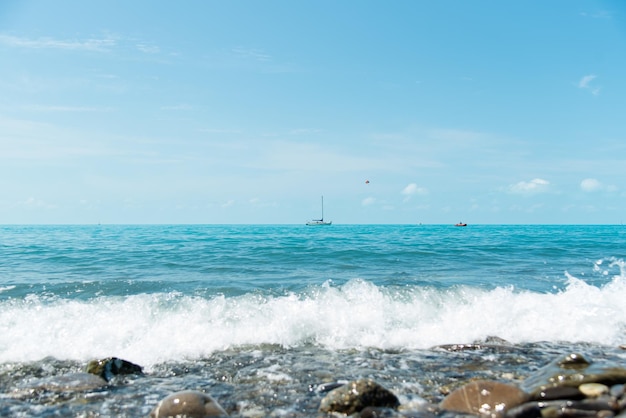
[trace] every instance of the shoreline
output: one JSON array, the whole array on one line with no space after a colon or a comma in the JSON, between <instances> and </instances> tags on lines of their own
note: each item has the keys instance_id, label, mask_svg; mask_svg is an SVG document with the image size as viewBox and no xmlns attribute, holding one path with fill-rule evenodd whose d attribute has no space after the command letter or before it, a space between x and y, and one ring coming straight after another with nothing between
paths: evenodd
<instances>
[{"instance_id":1,"label":"shoreline","mask_svg":"<svg viewBox=\"0 0 626 418\"><path fill-rule=\"evenodd\" d=\"M395 394L405 408L419 408L441 402L447 394L467 382L478 379L495 380L519 384L539 369L565 353L579 352L595 361L616 362L626 366L625 356L621 348L584 343L539 343L512 345L480 343L460 344L423 350L326 350L311 346L289 348L273 345L234 348L214 353L208 358L155 364L142 375L117 376L104 388L88 391L51 391L35 384L67 374L83 371L85 366L82 362L45 359L37 362L0 364L1 396L8 401L12 412L41 417L35 411L59 412L66 416L78 416L85 413L97 413L101 416L146 416L159 400L174 392L182 390L197 390L210 394L233 417L274 416L297 417L315 416L325 393L319 388L330 383L345 383L357 379L370 378Z\"/></svg>"}]
</instances>

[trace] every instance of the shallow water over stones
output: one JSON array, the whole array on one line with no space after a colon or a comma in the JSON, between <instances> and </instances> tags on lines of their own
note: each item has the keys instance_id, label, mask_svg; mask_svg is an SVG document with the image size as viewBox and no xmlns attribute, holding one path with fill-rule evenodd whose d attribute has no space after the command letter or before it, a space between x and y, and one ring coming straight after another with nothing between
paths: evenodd
<instances>
[{"instance_id":1,"label":"shallow water over stones","mask_svg":"<svg viewBox=\"0 0 626 418\"><path fill-rule=\"evenodd\" d=\"M396 395L401 405L399 414L418 413L451 416L435 409L445 396L472 380L494 380L520 385L557 359L572 352L581 353L594 364L604 362L626 366L626 358L622 349L586 344L551 344L499 345L475 344L460 350L441 347L425 350L357 350L331 351L312 346L288 348L272 345L244 347L216 352L206 359L186 360L143 366L144 375L114 376L106 386L92 389L58 392L39 387L42 379L54 379L59 376L84 372L84 363L45 359L39 362L3 364L0 369L0 416L58 416L147 417L159 401L173 393L185 390L195 390L209 394L233 417L322 417L328 415L319 411L321 401L331 389L353 380L371 379ZM23 394L31 388L29 397Z\"/></svg>"}]
</instances>

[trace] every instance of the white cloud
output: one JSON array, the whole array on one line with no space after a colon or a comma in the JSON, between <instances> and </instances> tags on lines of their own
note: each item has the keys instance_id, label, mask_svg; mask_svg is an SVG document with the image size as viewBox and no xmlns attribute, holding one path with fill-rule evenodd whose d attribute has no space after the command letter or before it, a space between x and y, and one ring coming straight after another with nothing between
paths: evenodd
<instances>
[{"instance_id":1,"label":"white cloud","mask_svg":"<svg viewBox=\"0 0 626 418\"><path fill-rule=\"evenodd\" d=\"M423 194L427 194L428 190L427 189L422 187L418 187L415 183L412 183L408 185L402 190L402 194L406 195Z\"/></svg>"},{"instance_id":2,"label":"white cloud","mask_svg":"<svg viewBox=\"0 0 626 418\"><path fill-rule=\"evenodd\" d=\"M236 202L232 199L222 203L221 206L223 208L227 208L232 207L235 203Z\"/></svg>"},{"instance_id":3,"label":"white cloud","mask_svg":"<svg viewBox=\"0 0 626 418\"><path fill-rule=\"evenodd\" d=\"M414 183L410 183L403 189L401 193L406 196L404 200L405 202L409 200L412 196L418 194L423 195L428 194L428 190L425 188L417 186L418 185Z\"/></svg>"},{"instance_id":4,"label":"white cloud","mask_svg":"<svg viewBox=\"0 0 626 418\"><path fill-rule=\"evenodd\" d=\"M108 50L116 45L116 41L110 38L98 39L74 40L61 40L49 38L47 37L35 39L22 38L8 35L0 35L0 43L12 47L38 49L53 49L76 50L101 51Z\"/></svg>"},{"instance_id":5,"label":"white cloud","mask_svg":"<svg viewBox=\"0 0 626 418\"><path fill-rule=\"evenodd\" d=\"M136 46L138 50L147 54L156 54L160 52L160 48L157 46L151 45L144 43L138 43Z\"/></svg>"},{"instance_id":6,"label":"white cloud","mask_svg":"<svg viewBox=\"0 0 626 418\"><path fill-rule=\"evenodd\" d=\"M53 112L105 112L113 110L109 108L103 108L84 106L74 106L52 105L48 106L38 105L30 105L28 106L22 106L21 109L28 111Z\"/></svg>"},{"instance_id":7,"label":"white cloud","mask_svg":"<svg viewBox=\"0 0 626 418\"><path fill-rule=\"evenodd\" d=\"M234 54L240 57L247 59L252 59L258 61L271 61L271 56L263 51L264 50L257 49L240 47L236 47L231 50Z\"/></svg>"},{"instance_id":8,"label":"white cloud","mask_svg":"<svg viewBox=\"0 0 626 418\"><path fill-rule=\"evenodd\" d=\"M293 129L288 132L288 135L301 135L316 134L321 132L322 131L318 129L304 128L299 128L297 129Z\"/></svg>"},{"instance_id":9,"label":"white cloud","mask_svg":"<svg viewBox=\"0 0 626 418\"><path fill-rule=\"evenodd\" d=\"M604 191L613 192L617 191L617 187L612 185L605 185L597 179L592 178L588 178L581 181L580 186L581 190L585 192L589 192Z\"/></svg>"},{"instance_id":10,"label":"white cloud","mask_svg":"<svg viewBox=\"0 0 626 418\"><path fill-rule=\"evenodd\" d=\"M592 178L588 178L581 181L580 186L581 189L586 192L591 192L595 191L600 190L602 186L601 183L597 180Z\"/></svg>"},{"instance_id":11,"label":"white cloud","mask_svg":"<svg viewBox=\"0 0 626 418\"><path fill-rule=\"evenodd\" d=\"M597 77L596 75L592 74L588 75L586 75L581 78L578 83L578 87L581 89L589 90L593 95L598 95L600 91L600 87L597 87L593 85L591 85L592 81L596 79Z\"/></svg>"},{"instance_id":12,"label":"white cloud","mask_svg":"<svg viewBox=\"0 0 626 418\"><path fill-rule=\"evenodd\" d=\"M595 79L597 77L596 76L592 74L593 75L587 75L581 78L581 79L578 84L579 87L582 88L587 88L589 87L589 83Z\"/></svg>"},{"instance_id":13,"label":"white cloud","mask_svg":"<svg viewBox=\"0 0 626 418\"><path fill-rule=\"evenodd\" d=\"M58 207L54 204L51 204L44 201L40 199L37 199L33 197L29 197L28 199L19 203L20 206L30 209L55 209Z\"/></svg>"},{"instance_id":14,"label":"white cloud","mask_svg":"<svg viewBox=\"0 0 626 418\"><path fill-rule=\"evenodd\" d=\"M376 199L373 197L368 197L364 199L363 199L361 204L363 205L361 206L369 206L375 203Z\"/></svg>"},{"instance_id":15,"label":"white cloud","mask_svg":"<svg viewBox=\"0 0 626 418\"><path fill-rule=\"evenodd\" d=\"M603 10L597 10L599 11L591 12L581 12L579 16L586 17L597 19L610 19L613 17L613 13L609 11Z\"/></svg>"},{"instance_id":16,"label":"white cloud","mask_svg":"<svg viewBox=\"0 0 626 418\"><path fill-rule=\"evenodd\" d=\"M507 189L510 193L519 194L530 194L543 192L547 190L550 183L546 180L538 178L536 178L528 182L522 181L508 186Z\"/></svg>"},{"instance_id":17,"label":"white cloud","mask_svg":"<svg viewBox=\"0 0 626 418\"><path fill-rule=\"evenodd\" d=\"M260 198L255 197L250 199L249 199L248 203L254 207L260 208L265 207L275 207L277 206L275 202L270 202L261 200Z\"/></svg>"},{"instance_id":18,"label":"white cloud","mask_svg":"<svg viewBox=\"0 0 626 418\"><path fill-rule=\"evenodd\" d=\"M34 49L52 49L74 51L108 52L122 44L132 42L132 40L125 40L113 35L106 35L100 38L72 39L58 39L47 37L31 38L0 34L0 44L15 48ZM134 45L135 49L146 54L159 54L161 50L159 46L145 42L138 41Z\"/></svg>"}]
</instances>

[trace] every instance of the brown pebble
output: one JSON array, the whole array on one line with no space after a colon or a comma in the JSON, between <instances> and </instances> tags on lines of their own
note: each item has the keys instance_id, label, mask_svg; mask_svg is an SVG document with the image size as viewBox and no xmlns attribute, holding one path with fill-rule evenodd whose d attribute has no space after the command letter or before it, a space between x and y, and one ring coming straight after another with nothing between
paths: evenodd
<instances>
[{"instance_id":1,"label":"brown pebble","mask_svg":"<svg viewBox=\"0 0 626 418\"><path fill-rule=\"evenodd\" d=\"M528 395L516 386L500 382L483 380L479 380L467 384L457 389L444 398L440 405L441 409L449 411L479 415L488 415L494 417L504 416L507 409L512 408L525 402L528 400Z\"/></svg>"},{"instance_id":2,"label":"brown pebble","mask_svg":"<svg viewBox=\"0 0 626 418\"><path fill-rule=\"evenodd\" d=\"M160 401L150 414L150 418L186 417L184 418L203 418L229 416L211 396L199 391L188 390L174 393Z\"/></svg>"}]
</instances>

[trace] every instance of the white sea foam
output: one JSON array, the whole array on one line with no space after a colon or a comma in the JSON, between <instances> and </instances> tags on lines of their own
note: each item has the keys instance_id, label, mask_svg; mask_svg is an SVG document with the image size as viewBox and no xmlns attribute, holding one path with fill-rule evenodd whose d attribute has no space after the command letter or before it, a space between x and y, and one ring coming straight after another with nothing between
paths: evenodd
<instances>
[{"instance_id":1,"label":"white sea foam","mask_svg":"<svg viewBox=\"0 0 626 418\"><path fill-rule=\"evenodd\" d=\"M621 272L600 288L570 275L566 289L555 293L539 293L507 287L489 289L461 286L444 289L428 287L382 287L363 280L353 280L340 286L327 282L304 293L272 297L253 294L229 298L221 296L210 298L193 297L177 293L143 294L124 297L105 297L84 301L31 295L23 300L10 300L0 303L0 362L39 360L47 356L85 361L92 358L116 356L145 365L166 361L209 356L215 351L241 345L278 344L288 347L311 343L334 349L357 347L398 348L427 348L439 344L472 342L490 336L498 336L514 343L541 341L583 341L611 345L626 343L626 280L623 262L615 261Z\"/></svg>"}]
</instances>

